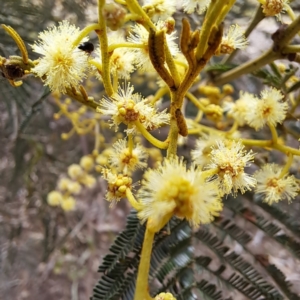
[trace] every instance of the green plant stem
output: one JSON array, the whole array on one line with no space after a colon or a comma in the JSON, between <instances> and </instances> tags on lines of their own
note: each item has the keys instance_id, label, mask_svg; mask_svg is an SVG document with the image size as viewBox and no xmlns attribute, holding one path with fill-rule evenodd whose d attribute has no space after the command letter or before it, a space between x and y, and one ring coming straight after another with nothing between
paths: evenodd
<instances>
[{"instance_id":1,"label":"green plant stem","mask_svg":"<svg viewBox=\"0 0 300 300\"><path fill-rule=\"evenodd\" d=\"M175 111L177 107L176 98L178 95L178 91L174 92L170 91L171 100L170 113L171 117L170 124L170 128L168 136L169 145L168 146L167 153L167 157L170 158L176 155L177 153L177 146L179 131L177 124L177 122L175 116Z\"/></svg>"},{"instance_id":2,"label":"green plant stem","mask_svg":"<svg viewBox=\"0 0 300 300\"><path fill-rule=\"evenodd\" d=\"M283 50L294 36L297 34L300 29L300 16L298 16L285 30L282 38L278 42L274 43L278 49L277 48L276 53L273 49L274 47L270 49L259 57L227 72L215 78L213 81L216 85L221 85L228 82L233 80L245 74L250 73L276 60L284 57Z\"/></svg>"},{"instance_id":3,"label":"green plant stem","mask_svg":"<svg viewBox=\"0 0 300 300\"><path fill-rule=\"evenodd\" d=\"M208 8L200 34L200 42L197 47L196 52L196 59L199 61L207 49L209 37L212 29L215 24L216 18L216 16L220 14L221 13L224 2L223 0L212 0Z\"/></svg>"},{"instance_id":4,"label":"green plant stem","mask_svg":"<svg viewBox=\"0 0 300 300\"><path fill-rule=\"evenodd\" d=\"M108 51L109 53L118 48L137 48L141 49L145 48L145 45L143 44L130 43L124 42L125 43L112 44L108 46Z\"/></svg>"},{"instance_id":5,"label":"green plant stem","mask_svg":"<svg viewBox=\"0 0 300 300\"><path fill-rule=\"evenodd\" d=\"M88 35L89 33L98 29L101 29L99 24L97 23L95 24L91 24L87 26L82 30L80 32L76 39L73 42L73 46L75 47L80 43L82 39Z\"/></svg>"},{"instance_id":6,"label":"green plant stem","mask_svg":"<svg viewBox=\"0 0 300 300\"><path fill-rule=\"evenodd\" d=\"M287 45L289 46L285 46L282 51L284 52L282 53L295 53L300 52L300 45Z\"/></svg>"},{"instance_id":7,"label":"green plant stem","mask_svg":"<svg viewBox=\"0 0 300 300\"><path fill-rule=\"evenodd\" d=\"M269 124L268 125L272 135L272 140L274 144L277 144L278 139L278 135L276 129L273 125Z\"/></svg>"},{"instance_id":8,"label":"green plant stem","mask_svg":"<svg viewBox=\"0 0 300 300\"><path fill-rule=\"evenodd\" d=\"M114 91L111 80L110 73L110 65L108 49L108 43L106 25L105 19L103 18L102 13L103 6L105 5L105 0L98 0L98 15L100 28L95 32L97 32L100 44L101 53L102 59L102 74L103 84L106 92L108 96L112 96L114 92Z\"/></svg>"},{"instance_id":9,"label":"green plant stem","mask_svg":"<svg viewBox=\"0 0 300 300\"><path fill-rule=\"evenodd\" d=\"M77 101L85 106L92 108L93 110L97 110L95 109L100 105L93 99L95 98L90 97L89 96L88 101L84 98L82 94L78 92L71 89L72 88L67 88L67 92L66 94Z\"/></svg>"},{"instance_id":10,"label":"green plant stem","mask_svg":"<svg viewBox=\"0 0 300 300\"><path fill-rule=\"evenodd\" d=\"M283 169L282 170L280 176L279 174L279 178L282 178L288 173L293 161L294 156L291 153L288 157L288 159Z\"/></svg>"},{"instance_id":11,"label":"green plant stem","mask_svg":"<svg viewBox=\"0 0 300 300\"><path fill-rule=\"evenodd\" d=\"M142 206L139 202L137 202L134 196L129 188L127 188L126 191L126 196L131 205L134 209L138 211L141 210Z\"/></svg>"},{"instance_id":12,"label":"green plant stem","mask_svg":"<svg viewBox=\"0 0 300 300\"><path fill-rule=\"evenodd\" d=\"M149 17L136 0L126 0L127 7L128 7L132 14L134 14L139 15L142 20L141 22L146 29L149 30L150 28L155 31L156 31L156 28Z\"/></svg>"},{"instance_id":13,"label":"green plant stem","mask_svg":"<svg viewBox=\"0 0 300 300\"><path fill-rule=\"evenodd\" d=\"M134 122L137 128L144 137L153 145L161 149L166 149L168 146L168 142L163 142L157 139L149 133L145 127L138 121Z\"/></svg>"},{"instance_id":14,"label":"green plant stem","mask_svg":"<svg viewBox=\"0 0 300 300\"><path fill-rule=\"evenodd\" d=\"M279 44L281 48L281 49L287 45L292 39L300 30L300 14L286 29L284 32L284 36L283 37L280 41Z\"/></svg>"},{"instance_id":15,"label":"green plant stem","mask_svg":"<svg viewBox=\"0 0 300 300\"><path fill-rule=\"evenodd\" d=\"M157 90L157 91L151 100L151 104L154 105L155 105L156 102L161 99L164 95L168 93L169 91L168 87L163 87Z\"/></svg>"},{"instance_id":16,"label":"green plant stem","mask_svg":"<svg viewBox=\"0 0 300 300\"><path fill-rule=\"evenodd\" d=\"M150 300L152 299L149 294L148 289L148 276L150 268L150 262L151 258L152 246L154 238L155 233L151 231L147 228L145 233L142 250L139 266L138 270L138 274L136 284L136 289L135 293L134 300Z\"/></svg>"},{"instance_id":17,"label":"green plant stem","mask_svg":"<svg viewBox=\"0 0 300 300\"><path fill-rule=\"evenodd\" d=\"M265 65L270 63L276 60L284 57L284 55L280 53L276 52L274 52L270 49L259 57L246 63L239 66L229 71L224 73L213 80L214 84L219 85L221 85L231 81L245 74L247 74L255 71L259 69Z\"/></svg>"}]
</instances>

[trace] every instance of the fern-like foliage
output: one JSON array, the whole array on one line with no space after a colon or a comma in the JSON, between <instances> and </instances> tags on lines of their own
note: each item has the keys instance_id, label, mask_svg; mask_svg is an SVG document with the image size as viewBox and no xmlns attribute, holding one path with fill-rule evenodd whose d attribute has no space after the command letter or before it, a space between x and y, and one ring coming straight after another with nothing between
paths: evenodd
<instances>
[{"instance_id":1,"label":"fern-like foliage","mask_svg":"<svg viewBox=\"0 0 300 300\"><path fill-rule=\"evenodd\" d=\"M209 226L205 226L194 232L187 222L174 218L156 237L154 241L149 278L150 293L154 297L157 293L169 291L178 299L186 300L201 299L235 299L239 294L248 299L269 299L275 300L286 299L299 300L300 296L293 292L291 286L283 274L276 266L269 263L264 256L253 254L247 247L252 239L252 235L228 218L221 217ZM116 239L110 249L110 253L104 258L99 270L102 276L95 288L91 299L118 300L116 299L132 300L134 296L136 278L145 227L140 223L134 210L128 216L126 228ZM282 228L278 224L279 219L292 233L299 234L298 226L293 220L286 218L286 214L275 208L271 208L258 201L251 201L253 207L265 208L270 215L269 219L255 211L248 208L240 201L229 198L224 201L226 207L246 221L251 223L273 239L275 243L279 243L298 259L299 249L297 241L294 237L283 233ZM244 250L242 254L235 253L225 241L228 237L231 244L239 244ZM277 225L272 221L276 217ZM250 193L247 197L251 197Z\"/></svg>"}]
</instances>

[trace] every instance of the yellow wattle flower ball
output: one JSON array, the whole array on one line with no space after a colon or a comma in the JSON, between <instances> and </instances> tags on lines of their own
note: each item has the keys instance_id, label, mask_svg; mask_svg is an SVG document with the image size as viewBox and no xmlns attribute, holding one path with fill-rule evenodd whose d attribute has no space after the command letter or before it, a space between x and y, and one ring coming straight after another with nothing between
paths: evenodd
<instances>
[{"instance_id":1,"label":"yellow wattle flower ball","mask_svg":"<svg viewBox=\"0 0 300 300\"><path fill-rule=\"evenodd\" d=\"M84 185L90 188L94 186L96 182L96 179L91 175L86 174L86 175L81 178L80 182Z\"/></svg>"},{"instance_id":2,"label":"yellow wattle flower ball","mask_svg":"<svg viewBox=\"0 0 300 300\"><path fill-rule=\"evenodd\" d=\"M170 293L161 293L155 297L155 300L176 300L176 298Z\"/></svg>"},{"instance_id":3,"label":"yellow wattle flower ball","mask_svg":"<svg viewBox=\"0 0 300 300\"><path fill-rule=\"evenodd\" d=\"M138 213L138 217L144 222L148 219L147 228L153 232L159 231L166 222L173 216L183 219L184 218L188 220L192 226L196 227L202 224L211 223L216 215L217 217L222 209L222 204L217 185L213 182L207 182L203 172L194 166L188 168L182 158L175 157L171 159L166 159L161 163L157 169L149 169L145 172L141 187L137 194L140 201L141 209Z\"/></svg>"},{"instance_id":4,"label":"yellow wattle flower ball","mask_svg":"<svg viewBox=\"0 0 300 300\"><path fill-rule=\"evenodd\" d=\"M84 170L88 172L92 170L94 166L94 161L92 157L90 156L83 156L80 161L80 165Z\"/></svg>"},{"instance_id":5,"label":"yellow wattle flower ball","mask_svg":"<svg viewBox=\"0 0 300 300\"><path fill-rule=\"evenodd\" d=\"M57 191L54 190L49 193L47 197L47 201L50 206L59 206L63 200L63 197L61 193Z\"/></svg>"},{"instance_id":6,"label":"yellow wattle flower ball","mask_svg":"<svg viewBox=\"0 0 300 300\"><path fill-rule=\"evenodd\" d=\"M81 185L78 182L70 181L70 183L68 187L68 191L71 193L76 195L80 193L81 189Z\"/></svg>"},{"instance_id":7,"label":"yellow wattle flower ball","mask_svg":"<svg viewBox=\"0 0 300 300\"><path fill-rule=\"evenodd\" d=\"M68 174L73 180L77 180L78 178L82 176L83 172L83 170L80 165L76 164L73 164L69 166L68 170Z\"/></svg>"},{"instance_id":8,"label":"yellow wattle flower ball","mask_svg":"<svg viewBox=\"0 0 300 300\"><path fill-rule=\"evenodd\" d=\"M58 183L58 187L60 191L69 191L69 187L72 182L69 178L63 177L65 178L61 178Z\"/></svg>"},{"instance_id":9,"label":"yellow wattle flower ball","mask_svg":"<svg viewBox=\"0 0 300 300\"><path fill-rule=\"evenodd\" d=\"M76 202L74 198L70 196L71 197L64 198L61 203L61 206L64 211L69 211L74 210L75 206L76 206Z\"/></svg>"}]
</instances>

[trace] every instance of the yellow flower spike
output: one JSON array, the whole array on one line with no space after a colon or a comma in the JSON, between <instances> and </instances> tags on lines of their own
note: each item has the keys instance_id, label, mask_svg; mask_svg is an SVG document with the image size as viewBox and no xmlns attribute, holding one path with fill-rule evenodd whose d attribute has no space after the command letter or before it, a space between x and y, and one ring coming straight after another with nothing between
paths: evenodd
<instances>
[{"instance_id":1,"label":"yellow flower spike","mask_svg":"<svg viewBox=\"0 0 300 300\"><path fill-rule=\"evenodd\" d=\"M123 185L118 188L118 192L119 192L123 194L125 193L123 192L126 192L127 187L124 185Z\"/></svg>"},{"instance_id":2,"label":"yellow flower spike","mask_svg":"<svg viewBox=\"0 0 300 300\"><path fill-rule=\"evenodd\" d=\"M10 26L6 26L5 24L1 24L2 28L13 38L17 45L22 55L23 62L26 64L28 63L28 52L26 47L25 44L22 39L16 31Z\"/></svg>"}]
</instances>

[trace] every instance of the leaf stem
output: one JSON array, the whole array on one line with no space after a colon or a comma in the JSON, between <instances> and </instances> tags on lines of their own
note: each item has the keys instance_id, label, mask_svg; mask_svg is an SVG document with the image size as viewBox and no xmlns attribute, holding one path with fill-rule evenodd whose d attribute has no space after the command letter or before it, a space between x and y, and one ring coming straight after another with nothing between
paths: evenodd
<instances>
[{"instance_id":1,"label":"leaf stem","mask_svg":"<svg viewBox=\"0 0 300 300\"><path fill-rule=\"evenodd\" d=\"M108 41L107 36L106 23L104 18L102 15L102 11L103 7L105 4L105 0L98 0L98 12L99 24L99 28L96 32L98 36L100 44L101 53L102 59L102 72L103 84L106 92L108 96L112 96L114 92L111 80L110 73L110 65L108 49Z\"/></svg>"}]
</instances>

